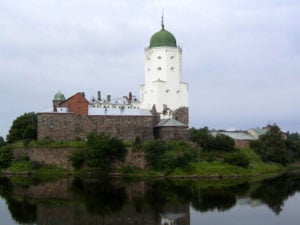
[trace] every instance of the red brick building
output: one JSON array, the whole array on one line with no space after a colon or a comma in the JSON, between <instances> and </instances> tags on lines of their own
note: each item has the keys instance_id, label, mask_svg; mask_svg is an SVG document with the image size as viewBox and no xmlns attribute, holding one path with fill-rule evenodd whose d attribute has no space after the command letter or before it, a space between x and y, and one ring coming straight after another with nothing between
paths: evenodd
<instances>
[{"instance_id":1,"label":"red brick building","mask_svg":"<svg viewBox=\"0 0 300 225\"><path fill-rule=\"evenodd\" d=\"M77 93L66 100L61 102L59 105L59 107L63 108L67 108L70 112L72 112L77 115L88 115L88 109L89 103L86 99L84 93L80 92Z\"/></svg>"}]
</instances>

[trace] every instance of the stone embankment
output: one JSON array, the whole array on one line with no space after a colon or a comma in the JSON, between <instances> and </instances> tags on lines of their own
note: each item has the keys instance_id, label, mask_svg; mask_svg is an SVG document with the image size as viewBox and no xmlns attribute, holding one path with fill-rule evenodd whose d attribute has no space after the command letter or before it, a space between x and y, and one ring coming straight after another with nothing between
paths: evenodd
<instances>
[{"instance_id":1,"label":"stone embankment","mask_svg":"<svg viewBox=\"0 0 300 225\"><path fill-rule=\"evenodd\" d=\"M24 158L28 158L32 162L37 162L44 165L56 166L57 167L69 170L74 170L69 159L71 154L77 149L71 148L48 148L42 147L44 148L20 148L14 150L14 159L16 160ZM119 163L114 166L120 167L124 164L132 165L138 167L142 169L145 168L144 152L140 151L135 151L130 148L127 148L127 153L125 158L125 162L121 164Z\"/></svg>"}]
</instances>

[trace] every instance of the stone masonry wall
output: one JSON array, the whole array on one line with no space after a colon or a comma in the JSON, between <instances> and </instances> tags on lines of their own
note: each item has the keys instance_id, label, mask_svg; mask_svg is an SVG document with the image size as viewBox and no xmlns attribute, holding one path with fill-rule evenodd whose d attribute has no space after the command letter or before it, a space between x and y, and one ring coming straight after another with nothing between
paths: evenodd
<instances>
[{"instance_id":1,"label":"stone masonry wall","mask_svg":"<svg viewBox=\"0 0 300 225\"><path fill-rule=\"evenodd\" d=\"M65 169L72 170L73 168L69 160L69 156L75 151L75 149L69 148L22 148L14 150L14 159L19 159L28 156L30 161L38 162L42 164L54 166ZM135 151L128 147L125 158L125 162L116 164L116 167L120 167L124 164L129 164L138 167L142 169L145 167L145 163L144 156L143 152Z\"/></svg>"},{"instance_id":2,"label":"stone masonry wall","mask_svg":"<svg viewBox=\"0 0 300 225\"><path fill-rule=\"evenodd\" d=\"M89 133L101 133L103 132L115 137L126 140L134 140L138 136L144 140L153 140L153 116L88 116L76 115L73 113L38 113L38 140L40 140L48 137L54 140L59 140L63 141L80 139L84 141Z\"/></svg>"},{"instance_id":3,"label":"stone masonry wall","mask_svg":"<svg viewBox=\"0 0 300 225\"><path fill-rule=\"evenodd\" d=\"M177 109L173 112L173 119L175 119L187 125L189 124L189 112L188 107L181 107Z\"/></svg>"},{"instance_id":4,"label":"stone masonry wall","mask_svg":"<svg viewBox=\"0 0 300 225\"><path fill-rule=\"evenodd\" d=\"M66 169L72 169L72 167L69 161L69 157L75 150L76 149L68 148L38 148L24 148L20 149L15 149L14 152L14 158L17 159L25 157L23 156L28 156L30 161L33 161L41 163L41 164L50 165Z\"/></svg>"},{"instance_id":5,"label":"stone masonry wall","mask_svg":"<svg viewBox=\"0 0 300 225\"><path fill-rule=\"evenodd\" d=\"M155 128L155 137L164 140L172 140L183 141L187 141L189 137L189 132L188 127L159 127Z\"/></svg>"}]
</instances>

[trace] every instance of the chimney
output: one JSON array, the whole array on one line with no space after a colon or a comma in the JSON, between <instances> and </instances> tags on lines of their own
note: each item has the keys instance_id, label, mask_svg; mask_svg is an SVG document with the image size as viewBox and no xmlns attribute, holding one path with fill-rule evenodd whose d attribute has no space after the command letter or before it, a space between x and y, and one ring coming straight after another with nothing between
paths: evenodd
<instances>
[{"instance_id":1,"label":"chimney","mask_svg":"<svg viewBox=\"0 0 300 225\"><path fill-rule=\"evenodd\" d=\"M129 100L131 103L132 99L132 94L133 93L129 92Z\"/></svg>"}]
</instances>

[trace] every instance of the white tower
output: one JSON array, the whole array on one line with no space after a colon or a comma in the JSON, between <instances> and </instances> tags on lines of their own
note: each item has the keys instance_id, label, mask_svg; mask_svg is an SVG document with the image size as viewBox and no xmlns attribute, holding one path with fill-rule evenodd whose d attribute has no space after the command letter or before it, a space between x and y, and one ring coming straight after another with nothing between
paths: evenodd
<instances>
[{"instance_id":1,"label":"white tower","mask_svg":"<svg viewBox=\"0 0 300 225\"><path fill-rule=\"evenodd\" d=\"M181 73L182 75L181 60L182 52L181 48L177 46L175 37L171 33L164 29L163 17L162 16L161 30L158 32L152 35L149 47L145 49L145 83L140 86L140 90L141 108L143 108L151 110L155 104L156 111L160 114L161 119L173 118L185 123L188 124L188 84L181 82Z\"/></svg>"}]
</instances>

